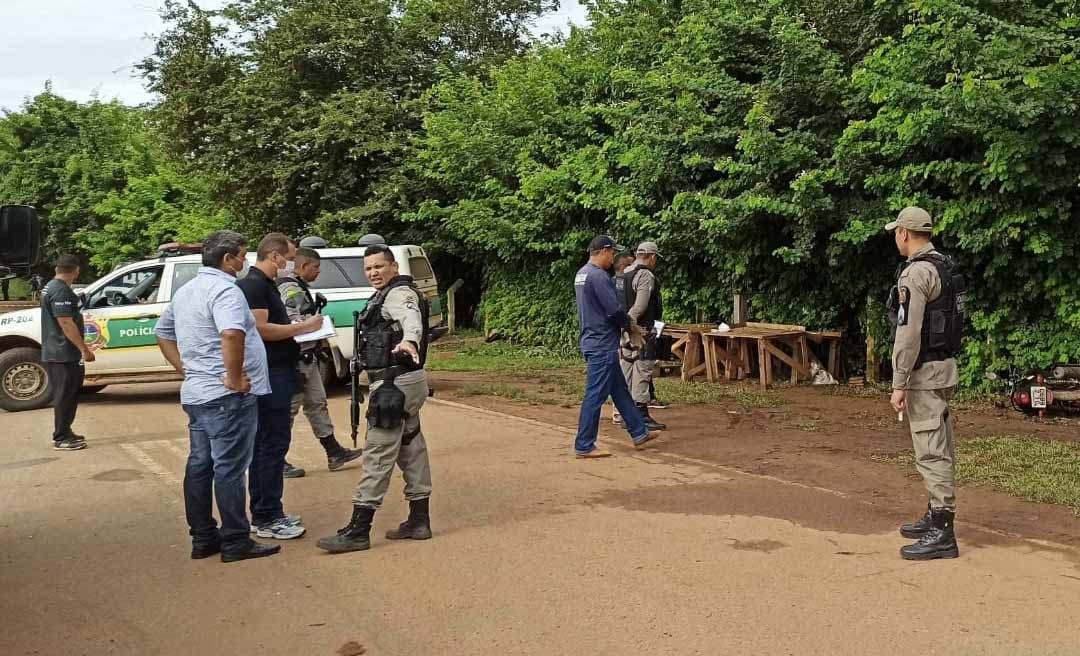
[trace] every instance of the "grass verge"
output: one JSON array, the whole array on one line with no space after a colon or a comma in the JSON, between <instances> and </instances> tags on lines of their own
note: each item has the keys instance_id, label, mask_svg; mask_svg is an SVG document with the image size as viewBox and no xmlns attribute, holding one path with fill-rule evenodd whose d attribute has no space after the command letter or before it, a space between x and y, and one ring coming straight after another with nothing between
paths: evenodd
<instances>
[{"instance_id":1,"label":"grass verge","mask_svg":"<svg viewBox=\"0 0 1080 656\"><path fill-rule=\"evenodd\" d=\"M560 404L558 400L546 397L522 388L502 383L481 383L483 384L467 385L461 388L460 392L461 396L492 396L509 400L533 404L556 405Z\"/></svg>"},{"instance_id":2,"label":"grass verge","mask_svg":"<svg viewBox=\"0 0 1080 656\"><path fill-rule=\"evenodd\" d=\"M1020 435L988 435L958 442L957 471L958 482L962 484L988 485L1015 496L1031 501L1069 506L1080 517L1080 444ZM875 460L898 463L910 467L914 467L914 453L908 451L897 454L874 456Z\"/></svg>"},{"instance_id":3,"label":"grass verge","mask_svg":"<svg viewBox=\"0 0 1080 656\"><path fill-rule=\"evenodd\" d=\"M491 371L499 372L532 371L578 367L584 367L580 357L575 358L543 347L528 347L502 342L486 343L479 339L449 341L446 345L436 343L426 365L428 370L452 372Z\"/></svg>"}]
</instances>

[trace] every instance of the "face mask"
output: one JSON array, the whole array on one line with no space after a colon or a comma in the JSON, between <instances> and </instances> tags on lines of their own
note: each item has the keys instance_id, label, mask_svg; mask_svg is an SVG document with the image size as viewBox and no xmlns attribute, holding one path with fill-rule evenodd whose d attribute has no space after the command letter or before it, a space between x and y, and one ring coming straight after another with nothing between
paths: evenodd
<instances>
[{"instance_id":1,"label":"face mask","mask_svg":"<svg viewBox=\"0 0 1080 656\"><path fill-rule=\"evenodd\" d=\"M250 265L247 259L243 257L242 262L242 268L237 272L233 272L237 279L245 278L249 271Z\"/></svg>"}]
</instances>

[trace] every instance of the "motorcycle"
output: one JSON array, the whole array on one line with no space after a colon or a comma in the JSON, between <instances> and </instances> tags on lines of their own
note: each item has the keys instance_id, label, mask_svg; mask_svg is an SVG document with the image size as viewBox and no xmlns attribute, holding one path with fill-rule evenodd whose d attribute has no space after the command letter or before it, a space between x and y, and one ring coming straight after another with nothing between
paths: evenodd
<instances>
[{"instance_id":1,"label":"motorcycle","mask_svg":"<svg viewBox=\"0 0 1080 656\"><path fill-rule=\"evenodd\" d=\"M1018 368L1010 366L1007 372L986 372L986 379L1003 381L1006 385L1008 402L1011 408L1026 414L1044 417L1047 410L1052 408L1063 409L1076 406L1080 399L1080 365L1060 364L1051 366L1044 371L1034 371L1024 374Z\"/></svg>"}]
</instances>

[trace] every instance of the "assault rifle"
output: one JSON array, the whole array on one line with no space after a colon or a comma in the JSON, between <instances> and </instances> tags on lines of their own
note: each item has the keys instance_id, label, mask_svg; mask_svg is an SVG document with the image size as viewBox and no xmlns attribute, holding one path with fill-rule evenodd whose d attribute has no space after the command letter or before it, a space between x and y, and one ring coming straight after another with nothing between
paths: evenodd
<instances>
[{"instance_id":1,"label":"assault rifle","mask_svg":"<svg viewBox=\"0 0 1080 656\"><path fill-rule=\"evenodd\" d=\"M354 449L357 445L357 438L360 421L361 406L364 401L363 393L360 388L360 373L362 369L362 363L360 359L361 345L361 333L359 320L360 312L354 310L353 315L354 320L353 351L350 361L351 389L351 403L350 407L351 425L351 436Z\"/></svg>"}]
</instances>

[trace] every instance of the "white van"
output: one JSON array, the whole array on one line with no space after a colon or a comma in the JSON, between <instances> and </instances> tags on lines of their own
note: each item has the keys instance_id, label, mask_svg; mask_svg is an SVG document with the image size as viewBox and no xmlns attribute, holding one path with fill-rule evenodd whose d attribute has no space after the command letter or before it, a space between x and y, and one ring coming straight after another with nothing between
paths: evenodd
<instances>
[{"instance_id":1,"label":"white van","mask_svg":"<svg viewBox=\"0 0 1080 656\"><path fill-rule=\"evenodd\" d=\"M172 381L181 379L158 350L153 327L176 291L195 276L201 263L200 254L168 256L127 264L80 290L85 325L84 338L97 357L86 366L85 392L96 392L110 384ZM47 373L40 360L40 308L0 314L0 408L10 411L34 409L48 405L52 394ZM331 341L333 368L326 367L328 382L346 377L353 344L353 312L362 311L375 292L363 271L363 247L317 249L323 259L320 276L311 287L326 296L328 303L323 313L331 317L338 333ZM401 274L412 276L431 304L430 326L433 340L445 334L436 278L424 250L417 245L390 246L399 264ZM254 264L254 252L247 257Z\"/></svg>"}]
</instances>

